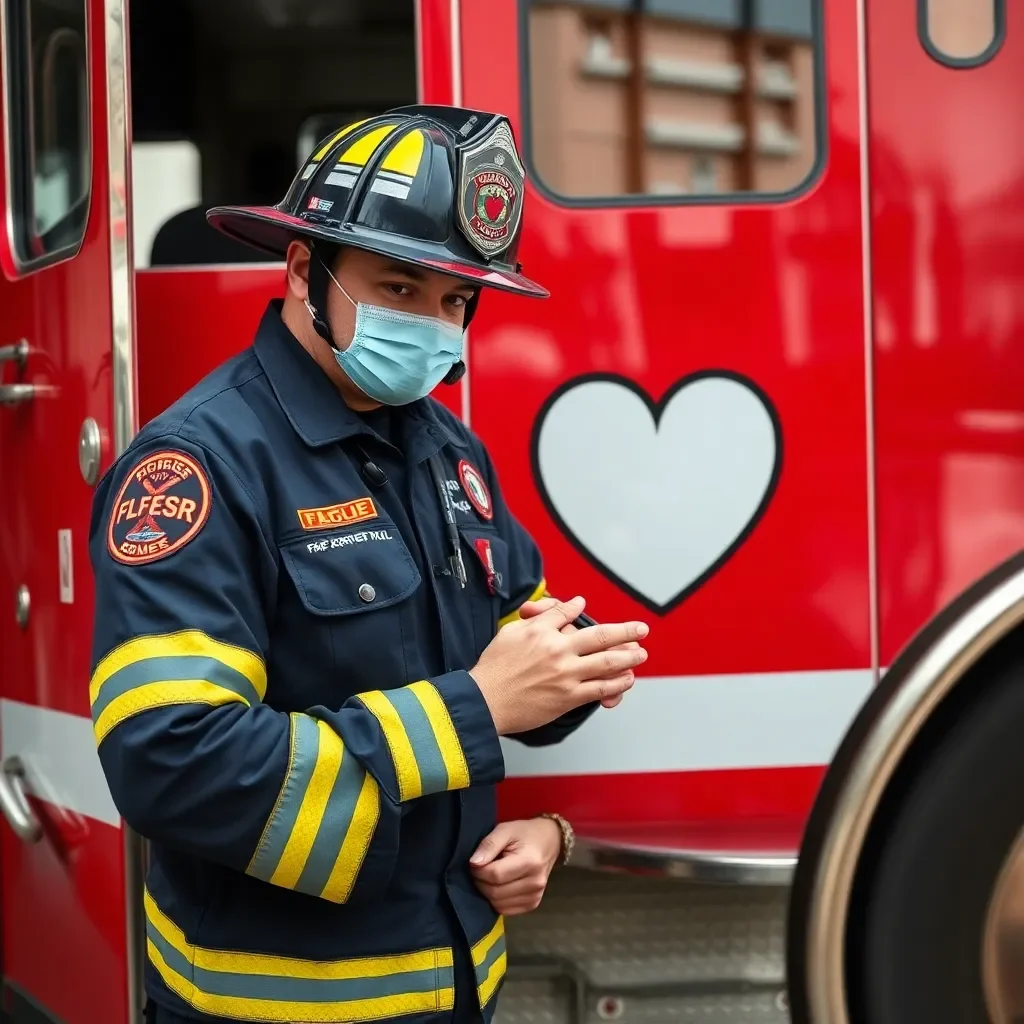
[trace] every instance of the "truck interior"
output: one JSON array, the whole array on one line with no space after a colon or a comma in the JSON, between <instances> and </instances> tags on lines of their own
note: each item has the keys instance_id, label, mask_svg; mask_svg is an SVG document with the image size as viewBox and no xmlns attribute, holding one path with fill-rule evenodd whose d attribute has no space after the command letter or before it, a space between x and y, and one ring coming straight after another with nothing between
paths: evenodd
<instances>
[{"instance_id":1,"label":"truck interior","mask_svg":"<svg viewBox=\"0 0 1024 1024\"><path fill-rule=\"evenodd\" d=\"M414 0L166 0L159 4L130 1L135 267L265 262L265 258L206 226L204 210L219 203L274 204L282 198L300 163L317 141L344 124L417 99Z\"/></svg>"}]
</instances>

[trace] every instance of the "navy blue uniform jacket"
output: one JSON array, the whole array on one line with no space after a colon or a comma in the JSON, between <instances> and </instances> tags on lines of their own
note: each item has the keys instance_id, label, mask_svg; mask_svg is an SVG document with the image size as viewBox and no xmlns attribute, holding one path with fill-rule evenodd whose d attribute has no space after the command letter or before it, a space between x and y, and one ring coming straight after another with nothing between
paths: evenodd
<instances>
[{"instance_id":1,"label":"navy blue uniform jacket","mask_svg":"<svg viewBox=\"0 0 1024 1024\"><path fill-rule=\"evenodd\" d=\"M397 411L387 437L345 406L331 382L281 323L279 302L270 304L253 347L228 361L142 430L97 487L89 545L96 581L96 624L90 696L99 754L114 800L127 823L153 843L145 897L150 998L185 1016L283 1022L451 1021L458 992L459 1016L490 1018L506 965L503 924L472 884L467 859L496 822L494 786L504 777L503 753L488 708L468 671L502 624L545 588L538 550L503 502L492 465L481 442L432 398ZM464 590L450 570L445 516L429 460L434 455L453 506L469 581ZM519 739L532 744L557 742L593 710L587 707Z\"/></svg>"}]
</instances>

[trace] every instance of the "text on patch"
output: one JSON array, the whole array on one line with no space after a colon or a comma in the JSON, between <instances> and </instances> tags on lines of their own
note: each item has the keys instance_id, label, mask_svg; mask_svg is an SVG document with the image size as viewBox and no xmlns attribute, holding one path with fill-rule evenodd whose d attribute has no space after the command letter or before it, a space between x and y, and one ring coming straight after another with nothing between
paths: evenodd
<instances>
[{"instance_id":1,"label":"text on patch","mask_svg":"<svg viewBox=\"0 0 1024 1024\"><path fill-rule=\"evenodd\" d=\"M375 518L379 515L372 500L369 496L346 502L324 507L296 510L302 530L316 530L335 527L341 525L349 525Z\"/></svg>"}]
</instances>

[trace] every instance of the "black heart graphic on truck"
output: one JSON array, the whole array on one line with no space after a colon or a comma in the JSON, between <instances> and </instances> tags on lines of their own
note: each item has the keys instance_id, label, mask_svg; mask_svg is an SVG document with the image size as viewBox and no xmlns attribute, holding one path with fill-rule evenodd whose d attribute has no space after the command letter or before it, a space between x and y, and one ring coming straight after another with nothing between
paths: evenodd
<instances>
[{"instance_id":1,"label":"black heart graphic on truck","mask_svg":"<svg viewBox=\"0 0 1024 1024\"><path fill-rule=\"evenodd\" d=\"M657 403L628 378L605 374L582 375L567 382L548 398L535 420L532 441L533 472L542 497L560 529L586 558L617 585L657 615L669 612L721 568L750 535L769 505L779 480L782 462L782 432L778 415L767 395L753 381L730 371L706 370L679 379Z\"/></svg>"}]
</instances>

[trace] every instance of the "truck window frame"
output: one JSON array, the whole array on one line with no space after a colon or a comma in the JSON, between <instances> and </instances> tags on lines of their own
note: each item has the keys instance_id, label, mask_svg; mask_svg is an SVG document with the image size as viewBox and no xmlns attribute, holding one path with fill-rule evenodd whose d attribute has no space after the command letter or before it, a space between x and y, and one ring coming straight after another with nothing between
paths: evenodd
<instances>
[{"instance_id":1,"label":"truck window frame","mask_svg":"<svg viewBox=\"0 0 1024 1024\"><path fill-rule=\"evenodd\" d=\"M553 204L567 209L601 209L727 206L731 207L779 205L793 201L815 188L827 165L829 152L826 59L823 0L811 0L811 41L814 57L814 98L815 157L805 178L791 189L781 192L731 191L703 194L663 194L655 193L576 197L565 195L553 189L545 182L534 161L533 147L529 15L535 0L518 0L520 122L522 126L521 154L531 186ZM601 9L599 4L579 4L582 9Z\"/></svg>"},{"instance_id":2,"label":"truck window frame","mask_svg":"<svg viewBox=\"0 0 1024 1024\"><path fill-rule=\"evenodd\" d=\"M929 0L917 0L917 29L919 41L928 56L941 65L954 70L969 70L983 66L992 60L1001 49L1006 37L1006 7L1005 0L992 0L994 16L993 34L991 40L984 50L972 57L957 57L949 54L938 46L931 37L930 31Z\"/></svg>"},{"instance_id":3,"label":"truck window frame","mask_svg":"<svg viewBox=\"0 0 1024 1024\"><path fill-rule=\"evenodd\" d=\"M95 149L93 134L92 43L88 0L75 0L82 13L82 46L84 95L76 97L84 112L81 156L84 170L81 195L73 201L54 227L76 212L81 215L81 225L73 241L49 250L34 258L25 258L22 241L31 229L25 226L34 218L33 169L38 153L33 141L30 121L36 83L26 70L32 68L33 56L24 49L25 35L22 22L33 0L0 0L0 33L4 42L0 48L0 81L3 93L3 137L5 225L6 246L18 278L75 258L83 248L91 216L95 179L93 164Z\"/></svg>"}]
</instances>

